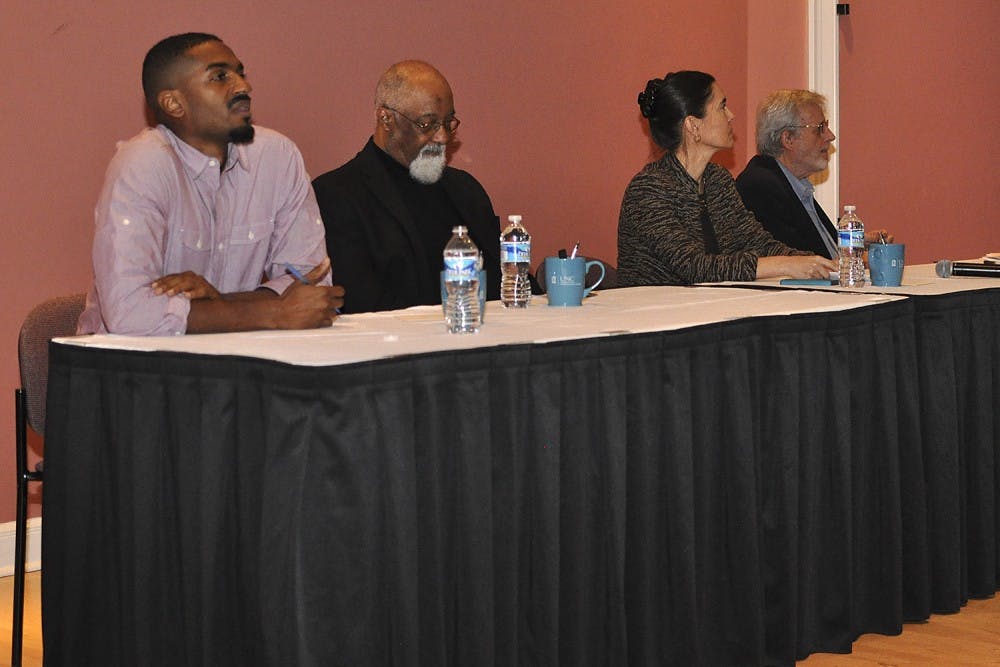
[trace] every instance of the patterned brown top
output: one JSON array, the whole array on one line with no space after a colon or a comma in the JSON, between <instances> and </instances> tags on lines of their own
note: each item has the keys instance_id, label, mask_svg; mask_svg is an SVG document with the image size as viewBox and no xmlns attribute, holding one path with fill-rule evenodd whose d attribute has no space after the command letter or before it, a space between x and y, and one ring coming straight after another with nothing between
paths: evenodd
<instances>
[{"instance_id":1,"label":"patterned brown top","mask_svg":"<svg viewBox=\"0 0 1000 667\"><path fill-rule=\"evenodd\" d=\"M704 195L720 250L719 254L707 254L701 220L701 200L698 193L698 185L672 153L648 165L632 179L624 194L618 228L618 286L689 284L701 282L750 281L755 280L758 257L776 255L808 255L812 253L795 250L774 239L744 206L735 188L733 179L725 168L710 162L703 175Z\"/></svg>"}]
</instances>

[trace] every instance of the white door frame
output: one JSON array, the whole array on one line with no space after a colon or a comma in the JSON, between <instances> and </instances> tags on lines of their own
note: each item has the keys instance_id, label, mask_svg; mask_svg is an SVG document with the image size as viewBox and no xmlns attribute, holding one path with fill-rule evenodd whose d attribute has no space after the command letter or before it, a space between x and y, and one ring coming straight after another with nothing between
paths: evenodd
<instances>
[{"instance_id":1,"label":"white door frame","mask_svg":"<svg viewBox=\"0 0 1000 667\"><path fill-rule=\"evenodd\" d=\"M839 18L836 10L837 0L808 0L809 57L809 88L825 96L827 100L827 117L835 133L839 130ZM839 155L842 145L839 135L835 145L836 149L831 155L827 172L818 174L814 182L816 186L814 197L833 221L839 216Z\"/></svg>"}]
</instances>

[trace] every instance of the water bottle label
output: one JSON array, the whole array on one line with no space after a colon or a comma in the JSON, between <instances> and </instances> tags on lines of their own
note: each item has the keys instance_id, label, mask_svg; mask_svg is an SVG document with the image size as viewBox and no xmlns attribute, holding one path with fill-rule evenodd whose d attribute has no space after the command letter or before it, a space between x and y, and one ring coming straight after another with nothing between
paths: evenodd
<instances>
[{"instance_id":1,"label":"water bottle label","mask_svg":"<svg viewBox=\"0 0 1000 667\"><path fill-rule=\"evenodd\" d=\"M864 249L864 234L863 230L838 230L838 245L842 248L847 248Z\"/></svg>"},{"instance_id":2,"label":"water bottle label","mask_svg":"<svg viewBox=\"0 0 1000 667\"><path fill-rule=\"evenodd\" d=\"M449 257L444 260L445 276L445 280L450 282L455 281L463 281L474 280L478 278L477 261L476 257Z\"/></svg>"},{"instance_id":3,"label":"water bottle label","mask_svg":"<svg viewBox=\"0 0 1000 667\"><path fill-rule=\"evenodd\" d=\"M501 263L530 263L530 242L505 241L501 243Z\"/></svg>"}]
</instances>

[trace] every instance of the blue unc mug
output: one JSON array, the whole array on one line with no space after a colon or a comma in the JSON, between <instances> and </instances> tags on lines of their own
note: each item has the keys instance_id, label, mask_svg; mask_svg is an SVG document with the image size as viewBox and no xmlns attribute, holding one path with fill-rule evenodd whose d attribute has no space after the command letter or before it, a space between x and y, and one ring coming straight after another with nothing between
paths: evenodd
<instances>
[{"instance_id":1,"label":"blue unc mug","mask_svg":"<svg viewBox=\"0 0 1000 667\"><path fill-rule=\"evenodd\" d=\"M603 264L596 260L586 261L583 257L571 258L547 257L545 261L545 268L544 273L549 306L566 307L580 306L583 300L594 288L598 286L605 276L605 269ZM592 265L600 268L600 277L590 286L585 286L585 276Z\"/></svg>"},{"instance_id":2,"label":"blue unc mug","mask_svg":"<svg viewBox=\"0 0 1000 667\"><path fill-rule=\"evenodd\" d=\"M868 258L871 282L872 286L901 286L904 267L905 244L884 244L874 243L869 246Z\"/></svg>"}]
</instances>

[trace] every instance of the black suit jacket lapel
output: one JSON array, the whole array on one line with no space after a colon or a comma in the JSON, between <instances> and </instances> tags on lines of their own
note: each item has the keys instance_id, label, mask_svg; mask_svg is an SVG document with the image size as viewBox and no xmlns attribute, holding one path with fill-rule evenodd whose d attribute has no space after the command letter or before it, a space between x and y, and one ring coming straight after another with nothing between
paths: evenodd
<instances>
[{"instance_id":1,"label":"black suit jacket lapel","mask_svg":"<svg viewBox=\"0 0 1000 667\"><path fill-rule=\"evenodd\" d=\"M813 201L813 205L820 219L834 243L835 246L837 242L837 230L822 208L814 198Z\"/></svg>"},{"instance_id":2,"label":"black suit jacket lapel","mask_svg":"<svg viewBox=\"0 0 1000 667\"><path fill-rule=\"evenodd\" d=\"M489 211L477 189L473 190L464 184L458 173L450 167L445 170L441 182L444 189L474 241L483 255L485 265L488 269L493 263L499 263L499 220Z\"/></svg>"},{"instance_id":3,"label":"black suit jacket lapel","mask_svg":"<svg viewBox=\"0 0 1000 667\"><path fill-rule=\"evenodd\" d=\"M796 209L796 217L800 218L798 227L804 235L813 238L812 246L826 248L824 240L819 237L819 233L808 213L800 203ZM769 157L763 161L766 168L776 174L790 199L797 202L801 201L775 158ZM812 203L825 227L833 233L832 238L836 239L836 233L828 218L813 198Z\"/></svg>"}]
</instances>

